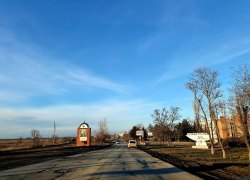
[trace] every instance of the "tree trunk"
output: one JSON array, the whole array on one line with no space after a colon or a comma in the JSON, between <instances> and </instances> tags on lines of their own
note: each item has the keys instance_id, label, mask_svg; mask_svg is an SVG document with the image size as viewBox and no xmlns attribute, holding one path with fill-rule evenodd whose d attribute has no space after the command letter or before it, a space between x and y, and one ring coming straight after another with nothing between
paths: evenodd
<instances>
[{"instance_id":1,"label":"tree trunk","mask_svg":"<svg viewBox=\"0 0 250 180\"><path fill-rule=\"evenodd\" d=\"M222 150L223 154L223 158L226 159L226 153L224 147Z\"/></svg>"},{"instance_id":2,"label":"tree trunk","mask_svg":"<svg viewBox=\"0 0 250 180\"><path fill-rule=\"evenodd\" d=\"M220 136L219 132L220 134L218 127L216 123L217 134L218 140L220 144L222 151L224 160L225 158L226 160L226 152L223 146L222 141L220 137Z\"/></svg>"},{"instance_id":3,"label":"tree trunk","mask_svg":"<svg viewBox=\"0 0 250 180\"><path fill-rule=\"evenodd\" d=\"M208 130L209 137L211 145L211 154L214 154L214 141L213 132L212 131L210 132L209 128L206 114L199 100L197 98L197 100L204 115L204 117ZM212 129L212 123L211 125L211 131ZM212 132L212 136L211 134Z\"/></svg>"},{"instance_id":4,"label":"tree trunk","mask_svg":"<svg viewBox=\"0 0 250 180\"><path fill-rule=\"evenodd\" d=\"M214 144L212 142L211 145L211 154L214 154ZM211 140L209 141L211 142Z\"/></svg>"},{"instance_id":5,"label":"tree trunk","mask_svg":"<svg viewBox=\"0 0 250 180\"><path fill-rule=\"evenodd\" d=\"M217 136L217 138L219 142L220 146L222 150L224 160L225 158L226 160L226 153L224 148L222 144L221 138L220 137L220 133L216 119L215 119L213 106L210 104L209 107L211 122L211 126L213 121L215 128Z\"/></svg>"},{"instance_id":6,"label":"tree trunk","mask_svg":"<svg viewBox=\"0 0 250 180\"><path fill-rule=\"evenodd\" d=\"M245 108L243 108L244 114L242 115L241 111L239 106L236 106L236 109L238 113L240 122L242 127L243 135L245 142L249 152L249 162L250 160L250 145L247 137L246 128L246 124L245 126L243 118L247 118L247 112L246 113L247 109ZM246 116L246 117L243 117L243 115Z\"/></svg>"},{"instance_id":7,"label":"tree trunk","mask_svg":"<svg viewBox=\"0 0 250 180\"><path fill-rule=\"evenodd\" d=\"M231 116L233 116L232 120L233 118L233 122L235 130L236 137L240 137L238 136L238 132L237 125L235 119L234 114Z\"/></svg>"}]
</instances>

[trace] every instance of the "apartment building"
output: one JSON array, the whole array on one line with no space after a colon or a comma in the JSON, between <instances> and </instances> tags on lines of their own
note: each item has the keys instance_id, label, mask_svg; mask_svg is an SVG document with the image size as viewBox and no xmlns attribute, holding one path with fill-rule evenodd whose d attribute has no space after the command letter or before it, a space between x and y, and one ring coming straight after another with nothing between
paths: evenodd
<instances>
[{"instance_id":1,"label":"apartment building","mask_svg":"<svg viewBox=\"0 0 250 180\"><path fill-rule=\"evenodd\" d=\"M236 137L238 133L238 137L241 137L243 134L240 121L239 122L239 117L240 116L236 115L234 116L233 116L229 119L225 119L225 117L221 116L220 119L217 119L217 122L220 133L220 137L223 139L227 138L228 137ZM208 123L208 128L205 121L200 122L201 127L205 130L209 128L210 132L213 130L213 132L216 132L213 122L212 125L213 129L211 129L211 120L209 120ZM250 125L250 118L248 118L248 125ZM250 126L248 129L250 135Z\"/></svg>"}]
</instances>

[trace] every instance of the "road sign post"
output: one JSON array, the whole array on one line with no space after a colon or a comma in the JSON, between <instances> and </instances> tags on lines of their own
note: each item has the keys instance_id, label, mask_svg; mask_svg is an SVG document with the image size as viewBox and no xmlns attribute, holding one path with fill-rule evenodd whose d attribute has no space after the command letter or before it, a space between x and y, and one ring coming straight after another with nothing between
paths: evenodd
<instances>
[{"instance_id":1,"label":"road sign post","mask_svg":"<svg viewBox=\"0 0 250 180\"><path fill-rule=\"evenodd\" d=\"M142 138L140 137L144 137L144 131L142 130L136 130L136 136L139 136L140 142L141 144L141 140Z\"/></svg>"}]
</instances>

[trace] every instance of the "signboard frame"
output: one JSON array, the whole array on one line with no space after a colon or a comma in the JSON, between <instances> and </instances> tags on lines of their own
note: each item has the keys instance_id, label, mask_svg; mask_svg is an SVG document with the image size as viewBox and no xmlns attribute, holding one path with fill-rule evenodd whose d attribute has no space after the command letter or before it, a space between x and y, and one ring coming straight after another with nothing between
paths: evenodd
<instances>
[{"instance_id":1,"label":"signboard frame","mask_svg":"<svg viewBox=\"0 0 250 180\"><path fill-rule=\"evenodd\" d=\"M144 131L142 130L136 130L136 136L140 136L144 137Z\"/></svg>"}]
</instances>

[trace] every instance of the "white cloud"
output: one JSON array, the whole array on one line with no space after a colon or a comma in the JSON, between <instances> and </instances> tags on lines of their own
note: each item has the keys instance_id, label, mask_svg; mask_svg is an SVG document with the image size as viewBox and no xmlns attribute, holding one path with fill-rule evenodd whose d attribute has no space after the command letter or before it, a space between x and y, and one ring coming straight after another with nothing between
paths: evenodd
<instances>
[{"instance_id":1,"label":"white cloud","mask_svg":"<svg viewBox=\"0 0 250 180\"><path fill-rule=\"evenodd\" d=\"M93 131L97 129L100 118L106 118L108 123L109 129L110 132L123 131L128 131L132 126L137 124L140 122L147 126L149 121L151 121L150 112L157 108L161 107L161 103L162 104L166 102L152 103L148 103L143 100L128 101L106 100L108 101L101 102L94 104L54 106L41 108L0 108L1 133L1 137L9 137L6 135L10 135L9 130L14 127L13 131L15 131L15 137L18 136L18 132L22 131L23 137L26 131L26 136L29 136L29 131L32 129L38 129L43 136L52 132L53 126L53 122L55 121L57 125L57 131L59 136L64 136L72 133L84 121L84 117L86 118L86 122L90 125Z\"/></svg>"}]
</instances>

